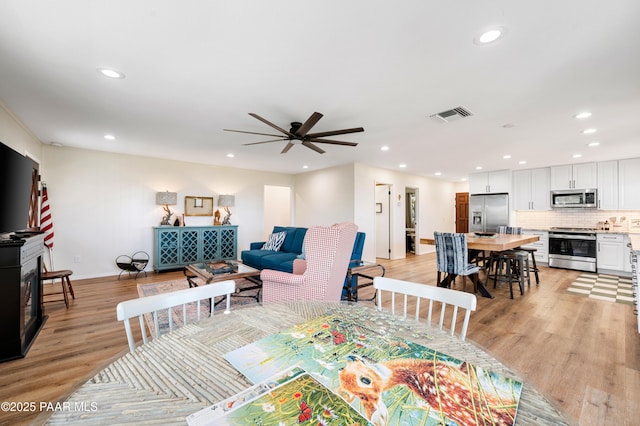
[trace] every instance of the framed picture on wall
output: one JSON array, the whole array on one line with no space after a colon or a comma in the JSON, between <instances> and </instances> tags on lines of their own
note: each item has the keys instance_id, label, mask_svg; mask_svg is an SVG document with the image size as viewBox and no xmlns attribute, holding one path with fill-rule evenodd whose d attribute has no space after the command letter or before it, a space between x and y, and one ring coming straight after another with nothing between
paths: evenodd
<instances>
[{"instance_id":1,"label":"framed picture on wall","mask_svg":"<svg viewBox=\"0 0 640 426\"><path fill-rule=\"evenodd\" d=\"M185 216L213 216L213 197L205 197L189 196L185 196Z\"/></svg>"},{"instance_id":2,"label":"framed picture on wall","mask_svg":"<svg viewBox=\"0 0 640 426\"><path fill-rule=\"evenodd\" d=\"M382 213L382 203L376 203L376 207L375 209L376 213Z\"/></svg>"}]
</instances>

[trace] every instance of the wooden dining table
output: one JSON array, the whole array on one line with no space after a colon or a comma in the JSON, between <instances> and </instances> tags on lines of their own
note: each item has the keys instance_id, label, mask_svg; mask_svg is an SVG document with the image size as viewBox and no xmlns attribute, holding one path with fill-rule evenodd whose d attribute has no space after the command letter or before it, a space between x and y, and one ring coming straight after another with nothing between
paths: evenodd
<instances>
[{"instance_id":1,"label":"wooden dining table","mask_svg":"<svg viewBox=\"0 0 640 426\"><path fill-rule=\"evenodd\" d=\"M229 315L217 314L193 324L186 325L136 348L131 354L123 344L123 356L105 367L64 401L66 409L57 411L49 419L38 419L51 425L80 423L87 424L185 424L187 416L232 396L250 387L252 383L223 358L226 353L329 312L345 318L358 318L359 324L377 332L397 336L478 366L523 382L515 424L530 425L547 424L562 425L570 424L557 406L505 365L471 341L472 334L464 341L441 330L411 319L403 320L388 313L377 311L372 304L352 303L305 302L262 305L233 309Z\"/></svg>"},{"instance_id":2,"label":"wooden dining table","mask_svg":"<svg viewBox=\"0 0 640 426\"><path fill-rule=\"evenodd\" d=\"M483 233L487 235L479 235L475 233L466 233L467 239L467 250L490 251L501 251L513 249L521 246L535 242L539 240L539 236L535 235L521 234ZM484 284L478 278L478 292L485 297L494 298ZM421 238L419 243L426 244L435 245L435 240L432 238Z\"/></svg>"}]
</instances>

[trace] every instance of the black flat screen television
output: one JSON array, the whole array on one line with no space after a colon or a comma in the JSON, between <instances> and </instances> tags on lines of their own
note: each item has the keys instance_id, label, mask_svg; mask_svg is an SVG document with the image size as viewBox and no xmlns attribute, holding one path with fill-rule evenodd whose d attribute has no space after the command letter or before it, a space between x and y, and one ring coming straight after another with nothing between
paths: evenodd
<instances>
[{"instance_id":1,"label":"black flat screen television","mask_svg":"<svg viewBox=\"0 0 640 426\"><path fill-rule=\"evenodd\" d=\"M28 226L29 208L31 193L33 161L0 142L0 235L25 230Z\"/></svg>"}]
</instances>

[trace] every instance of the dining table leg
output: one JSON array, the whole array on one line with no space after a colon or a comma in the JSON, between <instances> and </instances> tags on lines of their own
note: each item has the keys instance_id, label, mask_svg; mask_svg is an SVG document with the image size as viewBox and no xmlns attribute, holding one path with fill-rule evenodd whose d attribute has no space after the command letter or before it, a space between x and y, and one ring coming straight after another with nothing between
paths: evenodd
<instances>
[{"instance_id":1,"label":"dining table leg","mask_svg":"<svg viewBox=\"0 0 640 426\"><path fill-rule=\"evenodd\" d=\"M492 294L488 291L478 274L476 278L477 282L477 290L483 297L490 298L494 298ZM438 286L447 288L451 288L451 286L454 282L457 275L455 274L447 274L442 281Z\"/></svg>"},{"instance_id":2,"label":"dining table leg","mask_svg":"<svg viewBox=\"0 0 640 426\"><path fill-rule=\"evenodd\" d=\"M480 279L479 275L477 278L477 287L478 291L483 297L490 298L494 298L493 296L487 289Z\"/></svg>"}]
</instances>

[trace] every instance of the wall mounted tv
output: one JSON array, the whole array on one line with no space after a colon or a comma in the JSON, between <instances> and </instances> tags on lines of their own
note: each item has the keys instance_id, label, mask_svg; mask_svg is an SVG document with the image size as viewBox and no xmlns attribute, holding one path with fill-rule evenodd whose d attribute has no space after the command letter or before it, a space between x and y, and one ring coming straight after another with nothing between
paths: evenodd
<instances>
[{"instance_id":1,"label":"wall mounted tv","mask_svg":"<svg viewBox=\"0 0 640 426\"><path fill-rule=\"evenodd\" d=\"M22 155L0 142L0 235L7 234L12 232L25 230L28 226L29 206L30 202L32 178L33 164L32 160Z\"/></svg>"}]
</instances>

